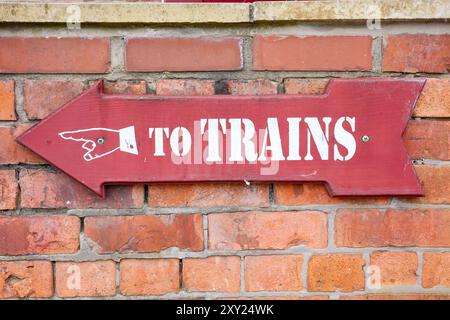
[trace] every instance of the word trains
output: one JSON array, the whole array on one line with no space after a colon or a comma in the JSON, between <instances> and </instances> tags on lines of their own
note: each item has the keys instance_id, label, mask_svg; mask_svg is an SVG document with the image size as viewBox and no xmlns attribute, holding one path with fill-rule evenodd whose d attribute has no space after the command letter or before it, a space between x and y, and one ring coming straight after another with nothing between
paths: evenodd
<instances>
[{"instance_id":1,"label":"word trains","mask_svg":"<svg viewBox=\"0 0 450 320\"><path fill-rule=\"evenodd\" d=\"M248 118L232 118L228 119L222 118L202 119L194 122L194 135L185 127L179 126L170 131L168 127L149 128L149 137L154 143L154 157L165 156L165 140L169 140L170 148L173 155L178 156L187 156L191 151L193 143L207 141L206 162L214 163L246 161L250 162L263 161L280 161L313 160L317 157L321 160L348 161L354 156L357 148L355 136L356 124L356 117L344 116L335 119L328 117L289 117L281 124L275 116L267 118L264 127L256 131L255 124ZM224 140L225 138L226 154L224 159Z\"/></svg>"}]
</instances>

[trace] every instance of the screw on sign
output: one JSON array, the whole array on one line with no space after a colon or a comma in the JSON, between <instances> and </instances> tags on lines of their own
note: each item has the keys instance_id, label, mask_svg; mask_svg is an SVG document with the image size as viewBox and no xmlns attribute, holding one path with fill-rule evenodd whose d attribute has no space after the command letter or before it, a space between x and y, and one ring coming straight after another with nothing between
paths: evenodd
<instances>
[{"instance_id":1,"label":"screw on sign","mask_svg":"<svg viewBox=\"0 0 450 320\"><path fill-rule=\"evenodd\" d=\"M249 181L326 181L330 195L422 195L423 191L404 146L401 137L425 82L421 79L332 79L323 95L220 96L141 96L104 94L102 80L20 136L17 140L58 168L103 197L104 185L140 182Z\"/></svg>"}]
</instances>

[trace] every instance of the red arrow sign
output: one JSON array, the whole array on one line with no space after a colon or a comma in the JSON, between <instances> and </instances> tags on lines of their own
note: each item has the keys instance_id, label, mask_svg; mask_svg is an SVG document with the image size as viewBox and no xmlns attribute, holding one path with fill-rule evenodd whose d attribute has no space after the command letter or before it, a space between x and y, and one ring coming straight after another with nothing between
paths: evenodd
<instances>
[{"instance_id":1,"label":"red arrow sign","mask_svg":"<svg viewBox=\"0 0 450 320\"><path fill-rule=\"evenodd\" d=\"M100 195L104 194L103 185L142 182L223 181L326 181L331 195L422 195L422 189L403 145L401 136L424 84L425 80L409 79L338 79L330 82L324 95L227 96L156 96L104 95L103 83L99 82L19 137L18 141L38 154L55 166Z\"/></svg>"}]
</instances>

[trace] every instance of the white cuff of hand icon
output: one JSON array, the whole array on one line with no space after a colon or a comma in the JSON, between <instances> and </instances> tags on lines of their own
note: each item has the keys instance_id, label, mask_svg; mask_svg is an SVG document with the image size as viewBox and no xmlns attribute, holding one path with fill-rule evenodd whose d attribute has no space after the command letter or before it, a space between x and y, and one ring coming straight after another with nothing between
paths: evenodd
<instances>
[{"instance_id":1,"label":"white cuff of hand icon","mask_svg":"<svg viewBox=\"0 0 450 320\"><path fill-rule=\"evenodd\" d=\"M135 130L134 126L130 126L119 130L120 144L120 151L131 153L136 155L138 154L138 150L136 142L135 134Z\"/></svg>"}]
</instances>

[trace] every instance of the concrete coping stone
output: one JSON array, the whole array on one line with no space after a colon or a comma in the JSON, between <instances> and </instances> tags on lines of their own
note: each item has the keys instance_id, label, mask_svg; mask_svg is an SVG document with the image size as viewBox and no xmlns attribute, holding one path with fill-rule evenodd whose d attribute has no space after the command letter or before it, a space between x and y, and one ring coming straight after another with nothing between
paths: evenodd
<instances>
[{"instance_id":1,"label":"concrete coping stone","mask_svg":"<svg viewBox=\"0 0 450 320\"><path fill-rule=\"evenodd\" d=\"M68 23L72 22L100 24L202 24L206 23L225 24L269 22L354 22L375 19L387 21L403 21L444 20L450 18L450 0L341 0L322 0L318 1L296 1L241 3L155 3L133 2L85 3L81 2L65 3L58 3L6 2L0 3L0 23Z\"/></svg>"}]
</instances>

